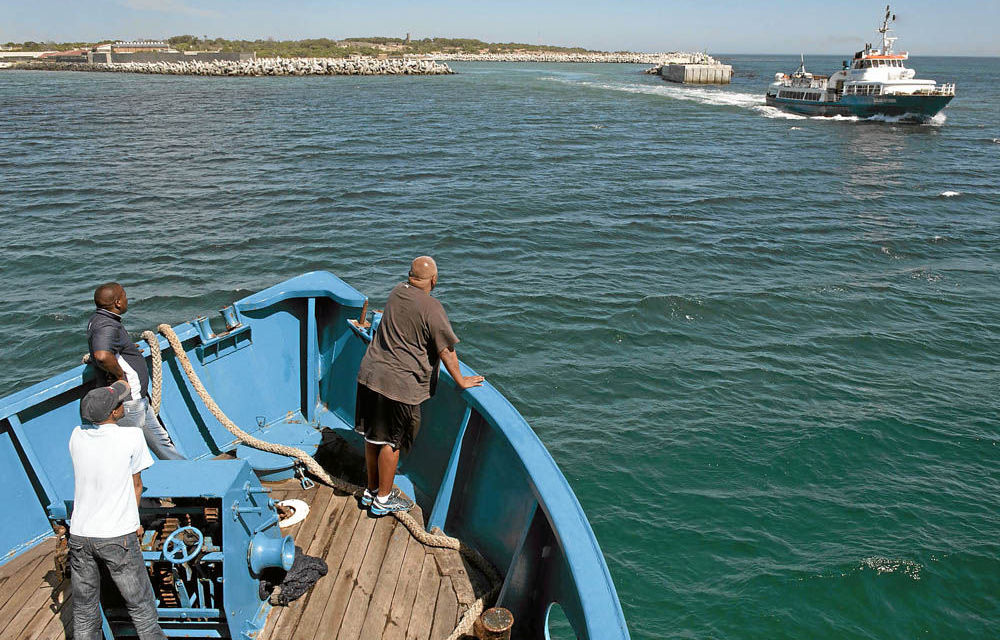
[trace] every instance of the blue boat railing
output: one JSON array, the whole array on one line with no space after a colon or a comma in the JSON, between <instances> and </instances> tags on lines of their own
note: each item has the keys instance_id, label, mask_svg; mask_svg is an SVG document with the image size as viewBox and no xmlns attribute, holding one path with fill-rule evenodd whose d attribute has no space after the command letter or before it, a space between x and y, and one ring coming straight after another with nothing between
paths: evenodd
<instances>
[{"instance_id":1,"label":"blue boat railing","mask_svg":"<svg viewBox=\"0 0 1000 640\"><path fill-rule=\"evenodd\" d=\"M552 603L559 604L578 637L599 640L630 637L604 557L580 504L553 459L518 411L490 384L460 392L444 370L436 394L422 406L423 425L411 452L401 462L398 484L413 495L427 516L427 528L438 527L481 551L505 576L498 603L514 612L516 637L548 638L547 619ZM352 430L357 369L371 336L348 321L358 320L367 298L332 274L313 271L234 302L237 325L227 316L227 329L214 336L190 322L173 327L207 389L234 422L258 437L280 436L288 441L309 430L328 428L341 436L359 453L364 443ZM6 489L0 500L6 517L0 519L0 565L53 534L48 509L72 499L72 468L67 449L69 434L79 422L79 399L93 383L94 369L83 364L0 400L0 481ZM211 415L191 388L164 338L160 338L163 360L162 422L186 458L204 459L235 450L237 440Z\"/></svg>"}]
</instances>

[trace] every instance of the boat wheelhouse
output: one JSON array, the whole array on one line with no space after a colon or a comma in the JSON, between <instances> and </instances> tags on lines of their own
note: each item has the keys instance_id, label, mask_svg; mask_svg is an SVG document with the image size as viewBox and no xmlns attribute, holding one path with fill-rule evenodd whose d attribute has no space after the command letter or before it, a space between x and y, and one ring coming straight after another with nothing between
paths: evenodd
<instances>
[{"instance_id":1,"label":"boat wheelhouse","mask_svg":"<svg viewBox=\"0 0 1000 640\"><path fill-rule=\"evenodd\" d=\"M888 35L890 31L889 24L896 19L887 5L884 21L878 31L882 38L881 48L874 48L869 42L863 50L857 52L850 64L845 60L842 69L828 76L812 74L805 70L804 57L797 71L790 75L778 72L766 95L766 104L791 112L811 116L854 116L865 118L876 116L894 116L913 121L926 121L940 112L956 96L954 83L938 84L933 80L916 78L915 70L907 66L908 52L893 52L893 44L897 38Z\"/></svg>"}]
</instances>

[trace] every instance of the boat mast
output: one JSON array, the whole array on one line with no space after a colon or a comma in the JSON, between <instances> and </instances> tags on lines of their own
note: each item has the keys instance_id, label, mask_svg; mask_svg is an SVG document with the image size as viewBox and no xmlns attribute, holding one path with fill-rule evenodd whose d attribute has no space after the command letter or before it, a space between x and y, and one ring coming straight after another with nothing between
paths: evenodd
<instances>
[{"instance_id":1,"label":"boat mast","mask_svg":"<svg viewBox=\"0 0 1000 640\"><path fill-rule=\"evenodd\" d=\"M885 55L892 53L892 45L897 38L888 36L890 30L889 23L895 21L896 17L895 15L891 13L889 4L887 5L885 15L882 26L878 30L882 37L882 54Z\"/></svg>"}]
</instances>

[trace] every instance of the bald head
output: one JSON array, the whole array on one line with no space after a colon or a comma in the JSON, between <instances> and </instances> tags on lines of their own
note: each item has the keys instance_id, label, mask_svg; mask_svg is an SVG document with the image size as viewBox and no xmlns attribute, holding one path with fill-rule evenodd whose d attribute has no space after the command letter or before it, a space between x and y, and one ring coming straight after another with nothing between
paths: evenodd
<instances>
[{"instance_id":1,"label":"bald head","mask_svg":"<svg viewBox=\"0 0 1000 640\"><path fill-rule=\"evenodd\" d=\"M411 263L409 274L409 280L410 284L429 292L436 285L437 277L437 267L435 261L430 256L420 256Z\"/></svg>"},{"instance_id":2,"label":"bald head","mask_svg":"<svg viewBox=\"0 0 1000 640\"><path fill-rule=\"evenodd\" d=\"M123 313L127 308L127 298L123 287L118 282L111 282L100 285L95 291L94 296L95 307L119 313Z\"/></svg>"}]
</instances>

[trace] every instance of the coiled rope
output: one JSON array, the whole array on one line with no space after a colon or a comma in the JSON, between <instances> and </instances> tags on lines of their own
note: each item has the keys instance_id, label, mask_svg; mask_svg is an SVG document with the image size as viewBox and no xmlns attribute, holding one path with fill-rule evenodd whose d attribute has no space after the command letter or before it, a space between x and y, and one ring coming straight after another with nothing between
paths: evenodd
<instances>
[{"instance_id":1,"label":"coiled rope","mask_svg":"<svg viewBox=\"0 0 1000 640\"><path fill-rule=\"evenodd\" d=\"M303 464L311 474L325 484L339 491L359 496L364 488L332 476L309 454L298 448L272 443L257 438L242 430L228 418L209 393L194 370L180 340L170 325L161 323L156 329L165 336L190 383L208 409L221 424L244 444L260 450L294 458ZM484 612L486 601L492 601L497 595L502 583L500 574L478 551L455 538L442 534L428 533L408 512L392 512L393 516L404 525L411 535L425 546L456 550L485 575L493 586L469 607L447 640L457 640L463 636L472 634L475 621ZM156 334L146 330L142 335L150 346L152 358L151 385L151 405L158 414L160 406L162 383L162 355Z\"/></svg>"}]
</instances>

